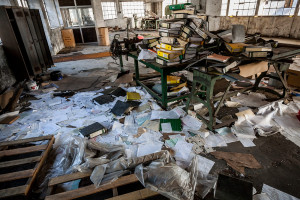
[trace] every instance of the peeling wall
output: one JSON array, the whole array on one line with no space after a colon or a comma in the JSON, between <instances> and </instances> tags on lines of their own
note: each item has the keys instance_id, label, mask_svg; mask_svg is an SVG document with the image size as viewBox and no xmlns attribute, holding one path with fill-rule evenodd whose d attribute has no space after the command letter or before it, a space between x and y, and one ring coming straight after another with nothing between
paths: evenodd
<instances>
[{"instance_id":1,"label":"peeling wall","mask_svg":"<svg viewBox=\"0 0 300 200\"><path fill-rule=\"evenodd\" d=\"M282 37L286 37L300 39L300 17L278 16L273 16L253 17L255 16L247 17L213 17L209 16L209 31L225 30L230 29L232 24L240 24L246 26L246 33L249 34L261 33L263 36Z\"/></svg>"},{"instance_id":2,"label":"peeling wall","mask_svg":"<svg viewBox=\"0 0 300 200\"><path fill-rule=\"evenodd\" d=\"M9 87L13 85L16 81L15 77L8 65L4 51L2 45L0 45L0 92Z\"/></svg>"},{"instance_id":3,"label":"peeling wall","mask_svg":"<svg viewBox=\"0 0 300 200\"><path fill-rule=\"evenodd\" d=\"M52 54L55 55L62 49L65 47L64 44L62 37L61 30L63 28L57 27L59 28L54 28L50 29L50 37L52 49Z\"/></svg>"}]
</instances>

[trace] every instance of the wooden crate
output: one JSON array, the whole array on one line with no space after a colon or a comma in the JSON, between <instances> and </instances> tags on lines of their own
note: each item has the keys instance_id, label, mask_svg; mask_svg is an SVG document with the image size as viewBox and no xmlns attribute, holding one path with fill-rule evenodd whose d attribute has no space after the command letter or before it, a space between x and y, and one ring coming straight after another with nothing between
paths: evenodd
<instances>
[{"instance_id":1,"label":"wooden crate","mask_svg":"<svg viewBox=\"0 0 300 200\"><path fill-rule=\"evenodd\" d=\"M18 140L5 142L0 143L0 181L1 183L0 198L18 196L22 195L23 196L27 196L34 181L49 153L53 144L54 140L54 136L50 135L46 136ZM38 142L41 141L47 141L47 143L41 145L35 144L32 142Z\"/></svg>"},{"instance_id":2,"label":"wooden crate","mask_svg":"<svg viewBox=\"0 0 300 200\"><path fill-rule=\"evenodd\" d=\"M80 179L89 178L91 173L76 172L76 173L61 176L50 179L48 186L47 196L46 196L45 200L59 200L61 199L65 200L70 199L74 199L82 197L89 198L86 196L90 195L109 190L112 190L113 196L108 200L125 200L144 199L155 196L159 195L159 193L150 190L146 188L127 193L126 194L118 195L118 189L116 188L123 186L138 182L137 178L134 174L123 176L112 182L101 186L97 188L92 184L86 186L80 187L77 189L72 190L59 193L53 194L54 189L57 185L68 182Z\"/></svg>"}]
</instances>

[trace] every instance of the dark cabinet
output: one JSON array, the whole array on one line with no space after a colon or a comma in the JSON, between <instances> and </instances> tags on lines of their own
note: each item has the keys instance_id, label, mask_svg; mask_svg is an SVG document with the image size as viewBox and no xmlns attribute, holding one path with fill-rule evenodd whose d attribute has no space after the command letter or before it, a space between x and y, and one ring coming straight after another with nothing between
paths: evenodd
<instances>
[{"instance_id":1,"label":"dark cabinet","mask_svg":"<svg viewBox=\"0 0 300 200\"><path fill-rule=\"evenodd\" d=\"M17 80L20 81L27 79L31 76L35 76L41 73L46 70L53 65L53 62L45 34L40 16L39 10L35 9L29 9L18 7L10 7L0 6L0 37L2 41L4 50L10 67L14 73Z\"/></svg>"}]
</instances>

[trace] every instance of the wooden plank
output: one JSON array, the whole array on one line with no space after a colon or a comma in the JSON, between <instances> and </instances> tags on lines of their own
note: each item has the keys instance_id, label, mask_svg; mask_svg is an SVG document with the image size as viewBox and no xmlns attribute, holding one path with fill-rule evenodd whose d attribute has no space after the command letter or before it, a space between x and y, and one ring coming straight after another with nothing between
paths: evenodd
<instances>
[{"instance_id":1,"label":"wooden plank","mask_svg":"<svg viewBox=\"0 0 300 200\"><path fill-rule=\"evenodd\" d=\"M38 162L41 158L41 156L37 156L33 157L22 159L15 160L3 162L0 163L0 168L2 168L14 166L30 163L34 162Z\"/></svg>"},{"instance_id":2,"label":"wooden plank","mask_svg":"<svg viewBox=\"0 0 300 200\"><path fill-rule=\"evenodd\" d=\"M45 150L46 149L48 145L37 145L39 146L34 146L21 148L8 150L0 151L0 157L7 156L17 155L22 154L33 152L41 150Z\"/></svg>"},{"instance_id":3,"label":"wooden plank","mask_svg":"<svg viewBox=\"0 0 300 200\"><path fill-rule=\"evenodd\" d=\"M27 195L35 179L41 168L47 157L48 156L54 142L55 138L53 135L52 138L48 143L47 148L42 154L41 157L42 157L39 163L37 163L34 169L35 170L33 175L27 182L28 187L27 187L25 191L25 195Z\"/></svg>"},{"instance_id":4,"label":"wooden plank","mask_svg":"<svg viewBox=\"0 0 300 200\"><path fill-rule=\"evenodd\" d=\"M26 190L27 185L23 185L23 186L14 187L12 188L4 189L0 190L0 198L10 197L13 196L20 195L24 194L25 188Z\"/></svg>"},{"instance_id":5,"label":"wooden plank","mask_svg":"<svg viewBox=\"0 0 300 200\"><path fill-rule=\"evenodd\" d=\"M77 172L75 173L69 174L61 176L56 177L51 179L50 180L48 184L48 186L51 186L67 182L74 180L80 179L83 178L88 177L92 174L90 173Z\"/></svg>"},{"instance_id":6,"label":"wooden plank","mask_svg":"<svg viewBox=\"0 0 300 200\"><path fill-rule=\"evenodd\" d=\"M62 57L54 57L53 60L55 63L62 62L72 61L88 59L92 59L104 57L108 57L112 55L111 54L110 52L102 52L98 53L88 54L77 55Z\"/></svg>"},{"instance_id":7,"label":"wooden plank","mask_svg":"<svg viewBox=\"0 0 300 200\"><path fill-rule=\"evenodd\" d=\"M138 200L147 198L159 195L159 193L153 191L146 188L144 189L138 190L136 191L121 195L117 196L107 199L108 200L124 200L131 199Z\"/></svg>"},{"instance_id":8,"label":"wooden plank","mask_svg":"<svg viewBox=\"0 0 300 200\"><path fill-rule=\"evenodd\" d=\"M116 196L118 196L118 192L117 188L113 188L112 190L114 198Z\"/></svg>"},{"instance_id":9,"label":"wooden plank","mask_svg":"<svg viewBox=\"0 0 300 200\"><path fill-rule=\"evenodd\" d=\"M30 170L26 170L15 172L5 174L1 174L0 177L0 182L4 182L20 179L27 178L33 176L34 170L35 169L28 169Z\"/></svg>"},{"instance_id":10,"label":"wooden plank","mask_svg":"<svg viewBox=\"0 0 300 200\"><path fill-rule=\"evenodd\" d=\"M48 135L46 136L36 137L32 138L24 139L12 141L2 142L0 143L0 147L7 146L9 146L14 145L27 143L32 142L40 141L44 140L48 140L52 139L52 136L54 135Z\"/></svg>"},{"instance_id":11,"label":"wooden plank","mask_svg":"<svg viewBox=\"0 0 300 200\"><path fill-rule=\"evenodd\" d=\"M49 196L46 197L45 200L55 200L62 199L64 200L77 198L82 197L93 194L99 192L114 188L118 187L132 183L137 182L138 180L134 174L126 176L122 177L121 177L115 181L109 184L104 185L98 188L97 188L93 185L91 185L74 190L68 191L61 193L56 194Z\"/></svg>"},{"instance_id":12,"label":"wooden plank","mask_svg":"<svg viewBox=\"0 0 300 200\"><path fill-rule=\"evenodd\" d=\"M0 124L11 124L17 120L17 118L18 120L20 116L18 115L14 116L9 116L5 118L0 121Z\"/></svg>"}]
</instances>

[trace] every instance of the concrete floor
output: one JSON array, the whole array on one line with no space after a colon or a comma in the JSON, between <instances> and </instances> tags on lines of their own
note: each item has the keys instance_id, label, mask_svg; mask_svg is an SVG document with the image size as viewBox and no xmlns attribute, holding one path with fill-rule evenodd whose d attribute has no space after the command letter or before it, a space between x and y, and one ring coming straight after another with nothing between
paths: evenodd
<instances>
[{"instance_id":1,"label":"concrete floor","mask_svg":"<svg viewBox=\"0 0 300 200\"><path fill-rule=\"evenodd\" d=\"M300 148L280 134L279 133L268 137L259 137L253 141L257 146L245 148L239 142L231 143L228 147L218 148L218 150L231 152L248 153L252 154L263 166L261 169L246 169L246 176L241 178L253 182L254 186L259 193L263 184L266 184L290 194L296 197L300 198L300 192L299 188L300 182L300 172L299 168L300 164ZM59 90L70 90L81 91L92 90L102 88L110 84L109 78L119 72L118 59L116 62L110 57L103 58L55 63L56 66L50 69L49 71L59 70L67 76L56 84L60 86ZM78 45L77 50L57 55L58 56L75 55L79 53L83 54L103 52L108 51L108 47L100 47L95 44L90 44L88 45ZM234 170L227 166L225 161L216 159L212 155L207 155L208 158L217 162L213 168L212 173L216 175L219 173L229 174L232 176L237 176ZM126 70L134 71L133 59L129 58L129 62L124 59L124 65ZM153 71L143 67L141 69L141 73L152 73ZM125 36L127 32L120 32L121 38ZM109 34L111 40L117 32ZM206 199L212 199L211 193ZM143 34L150 35L147 32Z\"/></svg>"}]
</instances>

